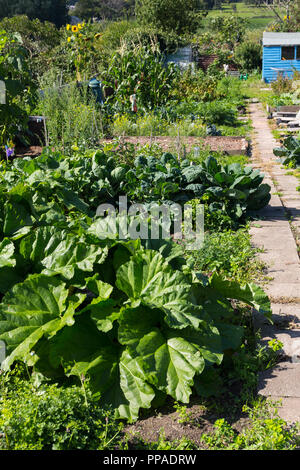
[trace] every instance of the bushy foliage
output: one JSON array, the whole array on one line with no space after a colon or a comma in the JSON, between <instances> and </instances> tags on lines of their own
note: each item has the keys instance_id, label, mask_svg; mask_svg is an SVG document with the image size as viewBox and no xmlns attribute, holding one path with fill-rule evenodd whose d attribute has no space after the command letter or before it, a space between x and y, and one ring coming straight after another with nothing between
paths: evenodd
<instances>
[{"instance_id":1,"label":"bushy foliage","mask_svg":"<svg viewBox=\"0 0 300 470\"><path fill-rule=\"evenodd\" d=\"M233 14L228 16L219 16L211 18L209 24L209 29L216 35L216 39L221 43L228 45L229 49L233 49L235 45L241 42L244 36L246 29L247 21L245 18L239 17Z\"/></svg>"},{"instance_id":2,"label":"bushy foliage","mask_svg":"<svg viewBox=\"0 0 300 470\"><path fill-rule=\"evenodd\" d=\"M188 69L189 70L184 71L174 85L173 94L174 98L179 97L179 96L187 100L197 100L210 101L214 100L217 96L217 91L218 77L213 75L206 74L201 70L197 70L196 74L192 70Z\"/></svg>"},{"instance_id":3,"label":"bushy foliage","mask_svg":"<svg viewBox=\"0 0 300 470\"><path fill-rule=\"evenodd\" d=\"M247 42L242 43L236 47L235 52L235 59L243 71L250 72L257 69L261 69L262 48L260 44L253 42Z\"/></svg>"},{"instance_id":4,"label":"bushy foliage","mask_svg":"<svg viewBox=\"0 0 300 470\"><path fill-rule=\"evenodd\" d=\"M61 38L61 34L54 24L47 21L43 22L36 18L31 20L25 15L20 15L10 18L4 18L0 23L0 30L3 29L10 34L18 33L20 35L22 42L22 46L28 51L28 55L30 58L30 63L31 71L34 77L37 77L43 73L48 65L49 55L53 49L59 45Z\"/></svg>"},{"instance_id":5,"label":"bushy foliage","mask_svg":"<svg viewBox=\"0 0 300 470\"><path fill-rule=\"evenodd\" d=\"M256 251L252 248L251 243L250 236L247 229L243 228L235 231L229 230L219 231L213 231L206 235L203 246L197 253L192 253L197 267L200 271L209 272L216 272L227 278L242 282L248 281L256 270L259 263L256 257Z\"/></svg>"},{"instance_id":6,"label":"bushy foliage","mask_svg":"<svg viewBox=\"0 0 300 470\"><path fill-rule=\"evenodd\" d=\"M276 80L271 83L272 90L275 95L279 96L284 93L288 93L292 91L292 88L293 78L290 78L281 73L278 73Z\"/></svg>"},{"instance_id":7,"label":"bushy foliage","mask_svg":"<svg viewBox=\"0 0 300 470\"><path fill-rule=\"evenodd\" d=\"M291 426L284 420L279 417L278 412L278 404L280 407L280 402L274 403L275 402L264 403L256 402L252 408L247 405L243 406L243 411L248 414L251 424L239 433L224 419L217 420L214 425L214 432L209 434L204 434L202 437L203 441L207 444L209 449L244 450L263 450L267 451L274 450L293 450L297 448L299 444L299 432L296 426Z\"/></svg>"},{"instance_id":8,"label":"bushy foliage","mask_svg":"<svg viewBox=\"0 0 300 470\"><path fill-rule=\"evenodd\" d=\"M113 412L109 407L103 410L93 398L89 389L86 385L78 386L60 387L54 384L41 383L36 385L34 380L29 381L21 377L22 367L16 367L13 372L1 375L0 390L0 449L5 450L99 450L114 448L121 429L114 419Z\"/></svg>"},{"instance_id":9,"label":"bushy foliage","mask_svg":"<svg viewBox=\"0 0 300 470\"><path fill-rule=\"evenodd\" d=\"M137 19L141 24L152 25L158 30L167 31L172 31L178 34L181 34L185 32L192 33L199 27L201 19L203 15L200 11L200 2L197 0L137 0L135 10Z\"/></svg>"}]
</instances>

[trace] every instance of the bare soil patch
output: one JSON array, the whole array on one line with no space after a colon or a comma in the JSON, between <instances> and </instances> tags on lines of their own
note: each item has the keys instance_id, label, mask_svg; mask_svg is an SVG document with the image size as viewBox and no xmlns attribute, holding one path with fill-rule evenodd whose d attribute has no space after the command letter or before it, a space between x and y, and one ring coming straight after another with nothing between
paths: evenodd
<instances>
[{"instance_id":1,"label":"bare soil patch","mask_svg":"<svg viewBox=\"0 0 300 470\"><path fill-rule=\"evenodd\" d=\"M43 147L39 146L31 146L27 147L16 147L15 152L14 158L21 157L28 157L26 156L32 157L39 156L42 152Z\"/></svg>"},{"instance_id":2,"label":"bare soil patch","mask_svg":"<svg viewBox=\"0 0 300 470\"><path fill-rule=\"evenodd\" d=\"M165 151L178 152L178 148L181 152L184 148L189 153L193 148L197 147L217 152L223 152L232 155L246 155L249 151L249 142L244 137L222 136L208 136L204 138L198 137L180 137L179 141L177 137L161 136L152 137L146 136L135 137L133 136L126 136L121 138L124 143L131 143L138 147L146 145L157 144ZM36 146L22 147L17 147L15 151L15 158L28 156L32 157L40 155L42 152L43 146L34 145ZM113 139L102 139L100 143L104 144L113 142Z\"/></svg>"},{"instance_id":3,"label":"bare soil patch","mask_svg":"<svg viewBox=\"0 0 300 470\"><path fill-rule=\"evenodd\" d=\"M127 143L131 143L137 146L142 146L146 145L157 144L162 147L166 151L178 150L178 146L185 148L187 152L191 151L194 147L206 148L215 151L224 152L233 155L242 155L247 154L249 147L249 143L244 137L228 136L218 136L196 137L191 136L189 137L179 137L161 136L152 137L148 136L125 136L121 139ZM110 139L103 139L100 143L109 143L113 141Z\"/></svg>"},{"instance_id":4,"label":"bare soil patch","mask_svg":"<svg viewBox=\"0 0 300 470\"><path fill-rule=\"evenodd\" d=\"M217 411L208 411L199 398L193 397L186 409L188 417L187 421L183 423L179 422L181 417L171 404L167 405L160 409L158 409L141 418L135 423L125 427L124 432L129 438L129 444L134 448L136 442L140 439L146 442L156 442L162 432L166 440L171 441L177 441L184 437L196 443L200 449L206 449L207 447L200 437L204 434L211 433L214 429L214 422L218 419L223 418L232 425L232 426L238 433L250 425L250 419L241 413L234 415L229 413L226 415L223 410L218 413Z\"/></svg>"}]
</instances>

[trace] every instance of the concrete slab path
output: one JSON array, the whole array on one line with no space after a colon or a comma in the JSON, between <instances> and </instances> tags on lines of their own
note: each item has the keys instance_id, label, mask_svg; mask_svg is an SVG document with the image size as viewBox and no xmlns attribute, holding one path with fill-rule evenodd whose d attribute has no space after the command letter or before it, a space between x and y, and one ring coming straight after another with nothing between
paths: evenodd
<instances>
[{"instance_id":1,"label":"concrete slab path","mask_svg":"<svg viewBox=\"0 0 300 470\"><path fill-rule=\"evenodd\" d=\"M299 181L293 176L287 174L288 170L278 163L272 149L278 145L272 135L266 115L260 103L250 103L249 108L253 126L253 166L260 168L265 175L265 182L271 186L271 192L272 196L269 205L258 213L260 220L252 224L250 231L252 241L255 246L263 248L263 252L258 254L259 258L267 264L267 276L272 279L264 288L270 298L273 316L274 325L257 316L254 317L256 328L261 330L261 344L266 345L269 340L275 338L283 343L283 361L275 367L261 373L259 379L258 394L275 400L282 399L282 404L279 410L279 415L284 419L290 422L300 421L300 265L296 235L300 228L300 194L296 189L299 185Z\"/></svg>"}]
</instances>

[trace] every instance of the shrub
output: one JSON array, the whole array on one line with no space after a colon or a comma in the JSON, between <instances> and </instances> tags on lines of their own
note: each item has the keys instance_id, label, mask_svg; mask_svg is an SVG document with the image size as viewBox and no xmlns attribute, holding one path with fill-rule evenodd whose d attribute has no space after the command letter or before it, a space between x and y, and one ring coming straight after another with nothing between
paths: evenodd
<instances>
[{"instance_id":1,"label":"shrub","mask_svg":"<svg viewBox=\"0 0 300 470\"><path fill-rule=\"evenodd\" d=\"M279 96L280 95L284 93L288 93L292 91L292 84L293 80L279 72L277 76L277 79L271 83L271 86L274 94Z\"/></svg>"}]
</instances>

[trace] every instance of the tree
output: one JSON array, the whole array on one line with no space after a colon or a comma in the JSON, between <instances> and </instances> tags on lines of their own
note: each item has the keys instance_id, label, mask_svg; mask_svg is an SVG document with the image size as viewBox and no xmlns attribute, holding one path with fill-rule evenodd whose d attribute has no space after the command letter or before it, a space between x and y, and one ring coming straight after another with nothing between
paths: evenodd
<instances>
[{"instance_id":1,"label":"tree","mask_svg":"<svg viewBox=\"0 0 300 470\"><path fill-rule=\"evenodd\" d=\"M236 44L242 42L246 30L247 22L246 18L239 17L233 14L234 15L222 16L218 16L210 19L209 26L210 30L215 38L218 38L220 43L227 44L232 50Z\"/></svg>"},{"instance_id":2,"label":"tree","mask_svg":"<svg viewBox=\"0 0 300 470\"><path fill-rule=\"evenodd\" d=\"M125 16L129 16L133 14L134 8L134 0L78 0L78 1L74 10L74 15L78 16L79 18L87 20L97 16L99 19L108 20L113 20L118 19Z\"/></svg>"},{"instance_id":3,"label":"tree","mask_svg":"<svg viewBox=\"0 0 300 470\"><path fill-rule=\"evenodd\" d=\"M292 10L292 17L294 22L297 26L297 30L299 31L300 27L300 0L295 0L295 2L292 7L291 12Z\"/></svg>"},{"instance_id":4,"label":"tree","mask_svg":"<svg viewBox=\"0 0 300 470\"><path fill-rule=\"evenodd\" d=\"M198 0L136 0L136 16L139 22L143 25L150 25L159 30L166 31L175 32L179 34L188 32L193 34L197 29L203 16L203 10L202 13L203 3Z\"/></svg>"},{"instance_id":5,"label":"tree","mask_svg":"<svg viewBox=\"0 0 300 470\"><path fill-rule=\"evenodd\" d=\"M277 19L271 28L272 31L293 32L300 30L300 0L260 0L260 5L272 11Z\"/></svg>"},{"instance_id":6,"label":"tree","mask_svg":"<svg viewBox=\"0 0 300 470\"><path fill-rule=\"evenodd\" d=\"M284 16L289 17L290 15L291 9L295 0L254 0L254 2L257 6L261 6L270 10L274 13L278 21L283 21L282 15L282 11L283 9L285 13Z\"/></svg>"},{"instance_id":7,"label":"tree","mask_svg":"<svg viewBox=\"0 0 300 470\"><path fill-rule=\"evenodd\" d=\"M42 22L38 19L30 20L26 15L19 15L9 18L4 18L0 23L0 31L3 30L12 35L17 32L21 38L23 48L27 51L31 69L34 78L40 75L42 75L47 67L49 57L53 49L59 45L62 37L60 32L53 23L47 21Z\"/></svg>"},{"instance_id":8,"label":"tree","mask_svg":"<svg viewBox=\"0 0 300 470\"><path fill-rule=\"evenodd\" d=\"M19 15L9 18L4 18L0 23L0 30L4 30L9 33L19 33L22 39L22 45L28 51L30 59L37 56L43 52L47 53L59 44L61 39L61 34L54 24L48 21L42 22L38 19L30 20L26 15Z\"/></svg>"},{"instance_id":9,"label":"tree","mask_svg":"<svg viewBox=\"0 0 300 470\"><path fill-rule=\"evenodd\" d=\"M49 21L53 23L58 27L62 26L66 22L67 14L66 0L0 0L0 19L7 17L12 17L18 15L25 15L32 19L38 18L41 21Z\"/></svg>"}]
</instances>

